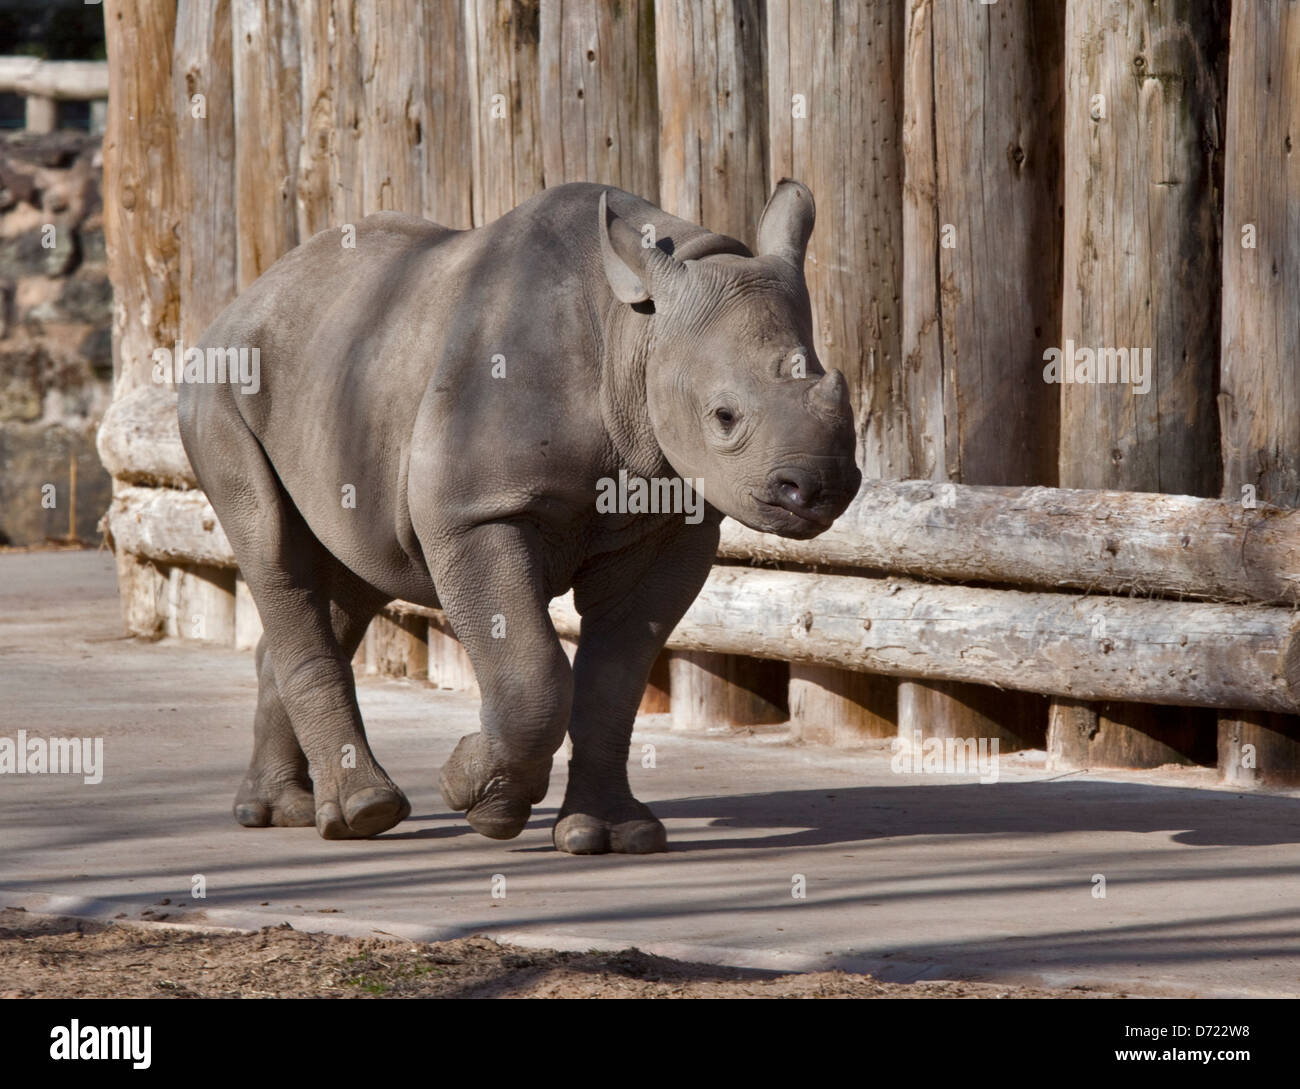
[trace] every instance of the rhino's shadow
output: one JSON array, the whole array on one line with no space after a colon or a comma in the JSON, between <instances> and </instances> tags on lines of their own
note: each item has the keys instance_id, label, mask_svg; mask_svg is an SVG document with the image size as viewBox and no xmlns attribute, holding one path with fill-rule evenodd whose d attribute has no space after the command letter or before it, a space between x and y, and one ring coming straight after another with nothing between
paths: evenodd
<instances>
[{"instance_id":1,"label":"rhino's shadow","mask_svg":"<svg viewBox=\"0 0 1300 1089\"><path fill-rule=\"evenodd\" d=\"M1300 843L1300 799L1284 796L1110 782L1053 782L923 785L780 791L729 796L645 799L668 827L670 852L680 852L843 845L912 836L1036 836L1074 832L1168 833L1171 842L1189 846L1259 846ZM673 829L676 821L704 822L727 833L753 830L756 835L700 835L698 829ZM556 809L538 806L528 827L550 828ZM425 829L404 833L411 838L453 833L449 829ZM519 848L521 852L551 851L550 846Z\"/></svg>"}]
</instances>

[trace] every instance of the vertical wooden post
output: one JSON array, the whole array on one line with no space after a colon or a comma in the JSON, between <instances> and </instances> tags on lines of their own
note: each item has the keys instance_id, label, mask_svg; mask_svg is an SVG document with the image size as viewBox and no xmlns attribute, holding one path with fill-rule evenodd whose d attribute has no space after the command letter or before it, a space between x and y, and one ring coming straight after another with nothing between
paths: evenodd
<instances>
[{"instance_id":1,"label":"vertical wooden post","mask_svg":"<svg viewBox=\"0 0 1300 1089\"><path fill-rule=\"evenodd\" d=\"M757 0L655 0L655 41L659 112L659 200L664 211L752 244L767 195L767 155L762 4Z\"/></svg>"},{"instance_id":2,"label":"vertical wooden post","mask_svg":"<svg viewBox=\"0 0 1300 1089\"><path fill-rule=\"evenodd\" d=\"M699 730L720 726L744 726L785 722L788 717L787 691L788 671L785 663L770 662L738 656L702 652L678 651L671 654L669 661L672 728L679 730Z\"/></svg>"},{"instance_id":3,"label":"vertical wooden post","mask_svg":"<svg viewBox=\"0 0 1300 1089\"><path fill-rule=\"evenodd\" d=\"M118 549L115 557L120 601L124 627L128 634L149 639L159 639L164 633L167 618L168 576L152 563Z\"/></svg>"},{"instance_id":4,"label":"vertical wooden post","mask_svg":"<svg viewBox=\"0 0 1300 1089\"><path fill-rule=\"evenodd\" d=\"M234 645L236 622L235 591L235 570L186 564L174 566L169 570L167 635L177 638L213 642L229 646Z\"/></svg>"},{"instance_id":5,"label":"vertical wooden post","mask_svg":"<svg viewBox=\"0 0 1300 1089\"><path fill-rule=\"evenodd\" d=\"M545 180L548 187L571 181L592 181L618 186L655 203L658 192L658 149L653 0L633 0L613 6L602 0L549 0L540 11L540 110L547 123L541 126L541 147Z\"/></svg>"},{"instance_id":6,"label":"vertical wooden post","mask_svg":"<svg viewBox=\"0 0 1300 1089\"><path fill-rule=\"evenodd\" d=\"M542 119L539 102L538 49L540 26L540 0L465 0L466 24L466 46L473 156L473 215L475 227L492 222L544 187L541 142Z\"/></svg>"},{"instance_id":7,"label":"vertical wooden post","mask_svg":"<svg viewBox=\"0 0 1300 1089\"><path fill-rule=\"evenodd\" d=\"M817 353L826 367L842 370L850 385L860 437L860 460L866 478L899 478L912 474L906 450L901 382L903 161L901 143L903 12L902 5L808 5L790 0L770 0L767 17L770 154L769 187L785 176L808 183L818 201L817 218L804 270L813 310Z\"/></svg>"},{"instance_id":8,"label":"vertical wooden post","mask_svg":"<svg viewBox=\"0 0 1300 1089\"><path fill-rule=\"evenodd\" d=\"M424 16L427 6L418 0L360 0L360 51L366 68L361 90L367 139L363 160L365 213L394 210L418 216L423 210L428 147L431 134L428 82L433 79L437 58L426 56L427 31Z\"/></svg>"},{"instance_id":9,"label":"vertical wooden post","mask_svg":"<svg viewBox=\"0 0 1300 1089\"><path fill-rule=\"evenodd\" d=\"M1057 399L1042 381L1042 352L1055 338L1059 324L1061 103L1059 90L1063 28L1059 12L1027 0L1013 0L995 5L914 3L907 12L904 122L902 383L906 393L907 426L900 429L912 474L971 484L1053 484ZM1003 748L1040 746L1046 737L1046 703L1031 695L944 682L902 682L897 700L901 736L998 737Z\"/></svg>"},{"instance_id":10,"label":"vertical wooden post","mask_svg":"<svg viewBox=\"0 0 1300 1089\"><path fill-rule=\"evenodd\" d=\"M664 211L753 244L768 188L763 5L757 0L655 0L655 58L659 111L659 198ZM756 688L771 693L788 681L788 667L783 663L748 664L730 656L673 652L670 656L670 696L674 728L784 720L786 697L782 689L779 713L769 699L749 694Z\"/></svg>"},{"instance_id":11,"label":"vertical wooden post","mask_svg":"<svg viewBox=\"0 0 1300 1089\"><path fill-rule=\"evenodd\" d=\"M104 173L105 235L114 300L114 361L117 397L151 381L153 349L174 344L178 331L179 307L178 281L179 257L174 99L169 86L176 21L176 6L141 0L105 0L110 93L108 123L103 145Z\"/></svg>"},{"instance_id":12,"label":"vertical wooden post","mask_svg":"<svg viewBox=\"0 0 1300 1089\"><path fill-rule=\"evenodd\" d=\"M429 662L427 638L427 621L422 617L386 609L373 619L366 632L366 673L427 679Z\"/></svg>"},{"instance_id":13,"label":"vertical wooden post","mask_svg":"<svg viewBox=\"0 0 1300 1089\"><path fill-rule=\"evenodd\" d=\"M301 75L298 48L298 24L293 0L231 0L234 37L232 79L235 107L237 264L239 289L247 287L278 258L298 243L297 174L301 133Z\"/></svg>"},{"instance_id":14,"label":"vertical wooden post","mask_svg":"<svg viewBox=\"0 0 1300 1089\"><path fill-rule=\"evenodd\" d=\"M463 4L448 3L426 5L424 44L430 72L428 83L429 110L423 216L444 225L459 229L472 227L473 153L471 90L468 71L467 40Z\"/></svg>"},{"instance_id":15,"label":"vertical wooden post","mask_svg":"<svg viewBox=\"0 0 1300 1089\"><path fill-rule=\"evenodd\" d=\"M429 620L427 631L428 655L428 681L439 688L470 693L478 697L479 689L470 659L445 619Z\"/></svg>"},{"instance_id":16,"label":"vertical wooden post","mask_svg":"<svg viewBox=\"0 0 1300 1089\"><path fill-rule=\"evenodd\" d=\"M892 737L897 733L897 715L898 683L887 677L801 663L790 663L789 713L792 730L800 740L849 748L868 739Z\"/></svg>"},{"instance_id":17,"label":"vertical wooden post","mask_svg":"<svg viewBox=\"0 0 1300 1089\"><path fill-rule=\"evenodd\" d=\"M656 659L652 666L650 676L637 713L642 714L662 714L671 712L670 671L670 655L664 651Z\"/></svg>"},{"instance_id":18,"label":"vertical wooden post","mask_svg":"<svg viewBox=\"0 0 1300 1089\"><path fill-rule=\"evenodd\" d=\"M235 167L231 0L192 0L179 8L172 73L177 129L178 176L180 333L185 344L194 346L221 310L236 296L236 240L232 226L235 214Z\"/></svg>"},{"instance_id":19,"label":"vertical wooden post","mask_svg":"<svg viewBox=\"0 0 1300 1089\"><path fill-rule=\"evenodd\" d=\"M804 270L814 315L816 350L825 368L842 370L850 384L859 434L859 461L867 478L910 476L901 386L903 165L901 143L903 12L901 5L807 5L787 0L771 0L767 12L768 118L770 146L769 186L786 176L805 181L818 201L817 218ZM791 729L806 740L847 743L855 736L887 736L894 731L898 681L851 672L792 664L789 697Z\"/></svg>"},{"instance_id":20,"label":"vertical wooden post","mask_svg":"<svg viewBox=\"0 0 1300 1089\"><path fill-rule=\"evenodd\" d=\"M57 101L52 98L36 95L28 95L25 100L25 130L32 134L47 134L55 131L57 127Z\"/></svg>"},{"instance_id":21,"label":"vertical wooden post","mask_svg":"<svg viewBox=\"0 0 1300 1089\"><path fill-rule=\"evenodd\" d=\"M263 628L260 616L250 590L242 576L237 575L235 583L235 615L234 646L238 649L255 649L262 636Z\"/></svg>"},{"instance_id":22,"label":"vertical wooden post","mask_svg":"<svg viewBox=\"0 0 1300 1089\"><path fill-rule=\"evenodd\" d=\"M1292 5L1278 5L1256 0L1237 0L1232 9L1228 79L1224 197L1222 343L1219 404L1223 452L1223 496L1232 500L1269 503L1290 507L1300 506L1300 228L1300 162L1292 147L1300 138L1300 12ZM1219 716L1219 769L1226 783L1300 786L1300 717L1235 711Z\"/></svg>"},{"instance_id":23,"label":"vertical wooden post","mask_svg":"<svg viewBox=\"0 0 1300 1089\"><path fill-rule=\"evenodd\" d=\"M341 139L337 99L343 92L335 83L342 75L332 69L333 51L338 48L331 31L336 29L334 0L299 0L298 10L301 82L301 108L302 128L296 177L296 228L299 238L305 240L323 229L340 226L343 220L335 221L332 188L336 180L332 175L337 163L338 145Z\"/></svg>"},{"instance_id":24,"label":"vertical wooden post","mask_svg":"<svg viewBox=\"0 0 1300 1089\"><path fill-rule=\"evenodd\" d=\"M330 212L329 226L355 223L365 215L364 150L366 135L363 85L365 65L360 49L360 11L363 0L330 0L327 79L333 79L334 135L329 158ZM320 86L316 78L312 86Z\"/></svg>"},{"instance_id":25,"label":"vertical wooden post","mask_svg":"<svg viewBox=\"0 0 1300 1089\"><path fill-rule=\"evenodd\" d=\"M1060 370L1066 379L1092 356L1092 378L1105 366L1107 381L1065 381L1060 386L1062 412L1059 464L1061 486L1211 495L1218 491L1217 429L1211 397L1219 335L1219 272L1206 255L1221 252L1216 191L1222 106L1222 44L1218 5L1185 2L1127 7L1104 0L1074 0L1067 9L1064 295ZM1051 747L1058 766L1148 766L1204 754L1186 709L1104 705L1095 709L1098 721L1076 737L1053 737ZM1110 381L1115 349L1126 349L1130 359L1129 381ZM1140 382L1131 357L1151 360ZM1055 723L1075 722L1083 712L1075 707Z\"/></svg>"}]
</instances>

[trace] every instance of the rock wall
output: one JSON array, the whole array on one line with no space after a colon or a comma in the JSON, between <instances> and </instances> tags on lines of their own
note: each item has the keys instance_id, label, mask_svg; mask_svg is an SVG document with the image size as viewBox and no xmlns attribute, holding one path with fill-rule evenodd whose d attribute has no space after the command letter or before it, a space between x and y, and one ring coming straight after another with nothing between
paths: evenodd
<instances>
[{"instance_id":1,"label":"rock wall","mask_svg":"<svg viewBox=\"0 0 1300 1089\"><path fill-rule=\"evenodd\" d=\"M65 131L42 136L0 132L0 545L40 544L50 537L65 538L70 532L87 541L99 540L97 525L111 498L110 479L95 451L95 432L110 399L112 379L112 293L108 277L102 221L100 139L83 133ZM76 461L75 528L69 486Z\"/></svg>"}]
</instances>

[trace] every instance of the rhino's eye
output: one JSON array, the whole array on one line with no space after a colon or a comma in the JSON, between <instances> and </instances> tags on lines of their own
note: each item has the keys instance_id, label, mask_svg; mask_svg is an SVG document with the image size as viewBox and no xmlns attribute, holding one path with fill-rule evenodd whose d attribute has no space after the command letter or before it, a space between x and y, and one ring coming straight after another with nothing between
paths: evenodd
<instances>
[{"instance_id":1,"label":"rhino's eye","mask_svg":"<svg viewBox=\"0 0 1300 1089\"><path fill-rule=\"evenodd\" d=\"M714 416L724 429L730 429L734 424L736 420L736 415L731 409L724 407L718 407L714 412Z\"/></svg>"}]
</instances>

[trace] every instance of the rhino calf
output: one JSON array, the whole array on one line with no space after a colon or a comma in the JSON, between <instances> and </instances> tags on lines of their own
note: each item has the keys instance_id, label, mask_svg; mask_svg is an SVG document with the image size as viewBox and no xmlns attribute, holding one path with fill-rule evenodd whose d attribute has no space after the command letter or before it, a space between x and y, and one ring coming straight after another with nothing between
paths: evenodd
<instances>
[{"instance_id":1,"label":"rhino calf","mask_svg":"<svg viewBox=\"0 0 1300 1089\"><path fill-rule=\"evenodd\" d=\"M832 524L859 488L853 419L844 377L818 362L802 265L815 214L809 189L788 179L777 186L758 225L756 256L738 241L691 225L620 189L576 183L547 190L487 227L462 232L389 211L358 223L353 247L328 230L284 256L222 313L205 335L200 349L259 348L262 384L254 395L222 383L180 385L179 416L184 447L231 543L263 621L253 756L233 809L243 826L315 825L325 839L376 835L408 816L409 802L371 753L358 708L350 662L372 616L397 597L444 610L472 662L482 692L481 731L462 738L441 773L442 798L487 837L514 838L547 791L552 759L567 730L573 741L567 792L552 834L557 849L577 853L662 851L665 828L631 793L626 768L634 716L655 657L706 579L723 515L783 537L811 538ZM596 505L607 481L692 482L657 492L700 502L693 516L669 503ZM583 625L572 668L548 617L548 601L572 588Z\"/></svg>"}]
</instances>

